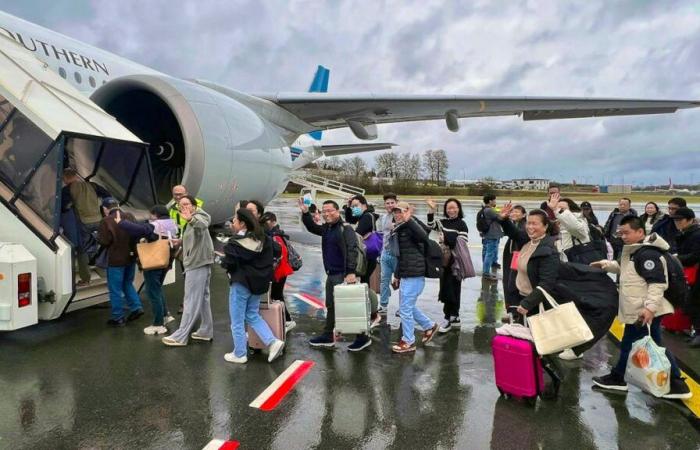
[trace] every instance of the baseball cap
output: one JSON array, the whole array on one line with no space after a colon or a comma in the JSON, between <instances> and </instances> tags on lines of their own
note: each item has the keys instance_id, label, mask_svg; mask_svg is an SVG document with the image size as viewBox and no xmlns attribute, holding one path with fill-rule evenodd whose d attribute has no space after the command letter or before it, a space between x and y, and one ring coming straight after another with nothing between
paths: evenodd
<instances>
[{"instance_id":1,"label":"baseball cap","mask_svg":"<svg viewBox=\"0 0 700 450\"><path fill-rule=\"evenodd\" d=\"M689 208L685 207L681 207L676 210L672 216L671 214L671 218L675 220L680 219L693 219L695 218L695 214L693 210Z\"/></svg>"},{"instance_id":2,"label":"baseball cap","mask_svg":"<svg viewBox=\"0 0 700 450\"><path fill-rule=\"evenodd\" d=\"M399 211L404 212L410 209L410 205L409 203L404 201L399 201L393 209L392 211L401 210Z\"/></svg>"},{"instance_id":3,"label":"baseball cap","mask_svg":"<svg viewBox=\"0 0 700 450\"><path fill-rule=\"evenodd\" d=\"M102 200L101 207L109 209L114 208L119 206L119 203L115 198L111 197L106 197Z\"/></svg>"}]
</instances>

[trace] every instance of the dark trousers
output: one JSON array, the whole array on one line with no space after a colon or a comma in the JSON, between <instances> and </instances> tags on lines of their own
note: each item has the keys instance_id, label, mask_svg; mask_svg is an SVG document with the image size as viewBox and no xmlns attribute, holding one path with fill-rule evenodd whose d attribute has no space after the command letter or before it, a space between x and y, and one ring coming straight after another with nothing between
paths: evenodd
<instances>
[{"instance_id":1,"label":"dark trousers","mask_svg":"<svg viewBox=\"0 0 700 450\"><path fill-rule=\"evenodd\" d=\"M288 309L284 295L284 288L286 283L287 277L285 277L278 281L273 281L271 284L270 296L271 300L277 300L282 301L285 305L285 321L290 322L292 319Z\"/></svg>"},{"instance_id":2,"label":"dark trousers","mask_svg":"<svg viewBox=\"0 0 700 450\"><path fill-rule=\"evenodd\" d=\"M376 259L374 260L368 260L367 263L367 269L365 273L359 277L361 283L365 283L369 285L370 283L370 279L375 270L377 266L377 261Z\"/></svg>"},{"instance_id":3,"label":"dark trousers","mask_svg":"<svg viewBox=\"0 0 700 450\"><path fill-rule=\"evenodd\" d=\"M344 283L344 274L329 274L326 279L325 292L325 302L327 310L326 315L326 321L324 329L324 333L333 333L335 325L334 289L335 286Z\"/></svg>"},{"instance_id":4,"label":"dark trousers","mask_svg":"<svg viewBox=\"0 0 700 450\"><path fill-rule=\"evenodd\" d=\"M444 317L448 320L452 317L458 317L461 303L461 285L462 281L453 275L449 267L443 271L443 273L440 278L440 286L438 300L444 304L443 309Z\"/></svg>"},{"instance_id":5,"label":"dark trousers","mask_svg":"<svg viewBox=\"0 0 700 450\"><path fill-rule=\"evenodd\" d=\"M624 332L620 346L620 354L619 359L616 365L611 371L620 377L624 377L629 356L634 342L648 335L648 331L646 326L639 327L635 325L625 324ZM656 317L651 324L651 336L653 340L657 345L662 346L661 337L661 317ZM666 355L671 365L671 378L680 378L681 374L675 359L671 353L666 349Z\"/></svg>"},{"instance_id":6,"label":"dark trousers","mask_svg":"<svg viewBox=\"0 0 700 450\"><path fill-rule=\"evenodd\" d=\"M693 326L696 331L700 331L700 281L696 281L694 285L690 287L690 292L685 306L683 309L690 318Z\"/></svg>"}]
</instances>

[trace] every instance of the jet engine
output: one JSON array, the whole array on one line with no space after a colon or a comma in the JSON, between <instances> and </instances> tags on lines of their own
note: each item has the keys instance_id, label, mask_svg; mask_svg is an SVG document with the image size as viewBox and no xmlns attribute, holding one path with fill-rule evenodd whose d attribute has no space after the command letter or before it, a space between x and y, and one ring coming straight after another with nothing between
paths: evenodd
<instances>
[{"instance_id":1,"label":"jet engine","mask_svg":"<svg viewBox=\"0 0 700 450\"><path fill-rule=\"evenodd\" d=\"M291 168L290 150L282 136L283 131L239 101L196 83L157 75L135 75L114 79L93 92L91 99L150 146L150 160L159 202L166 204L170 199L172 185L184 184L190 193L205 200L204 209L211 215L214 223L220 223L233 215L233 204L242 199L256 199L265 203L277 196L286 186Z\"/></svg>"}]
</instances>

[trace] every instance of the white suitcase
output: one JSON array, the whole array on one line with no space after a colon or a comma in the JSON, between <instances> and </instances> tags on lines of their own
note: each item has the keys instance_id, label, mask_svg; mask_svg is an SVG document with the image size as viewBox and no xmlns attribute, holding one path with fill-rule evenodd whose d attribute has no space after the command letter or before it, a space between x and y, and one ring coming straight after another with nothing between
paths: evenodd
<instances>
[{"instance_id":1,"label":"white suitcase","mask_svg":"<svg viewBox=\"0 0 700 450\"><path fill-rule=\"evenodd\" d=\"M335 317L335 329L337 333L346 334L354 334L365 333L369 334L370 328L370 305L368 288L368 284L347 284L343 283L334 287Z\"/></svg>"}]
</instances>

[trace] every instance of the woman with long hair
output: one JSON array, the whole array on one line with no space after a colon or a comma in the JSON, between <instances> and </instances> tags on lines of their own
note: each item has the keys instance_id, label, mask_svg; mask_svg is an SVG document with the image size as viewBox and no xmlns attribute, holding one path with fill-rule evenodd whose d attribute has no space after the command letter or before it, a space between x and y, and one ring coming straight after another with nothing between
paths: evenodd
<instances>
[{"instance_id":1,"label":"woman with long hair","mask_svg":"<svg viewBox=\"0 0 700 450\"><path fill-rule=\"evenodd\" d=\"M646 235L650 235L652 231L653 225L665 216L665 214L659 208L655 202L648 202L645 206L645 213L640 216L640 220L641 219L644 226Z\"/></svg>"},{"instance_id":2,"label":"woman with long hair","mask_svg":"<svg viewBox=\"0 0 700 450\"><path fill-rule=\"evenodd\" d=\"M224 248L225 256L222 265L227 271L230 283L229 308L234 347L233 352L225 354L224 360L234 363L246 363L248 346L245 326L247 323L269 349L268 362L271 362L280 355L284 347L284 342L274 336L271 329L259 314L260 297L268 291L273 275L273 259L272 240L268 237L251 211L240 208L235 212L231 227L234 234Z\"/></svg>"},{"instance_id":3,"label":"woman with long hair","mask_svg":"<svg viewBox=\"0 0 700 450\"><path fill-rule=\"evenodd\" d=\"M463 219L464 215L461 202L455 198L448 198L443 205L443 217L435 221L435 214L437 206L434 200L430 199L426 201L428 206L427 225L439 233L441 244L450 250L454 249L457 243L457 238L461 235L468 238L468 228ZM461 286L462 280L455 276L450 269L453 257L450 255L450 260L440 279L440 286L438 298L443 304L444 319L438 331L444 333L450 331L453 327L457 328L461 326L459 314L461 301Z\"/></svg>"}]
</instances>

